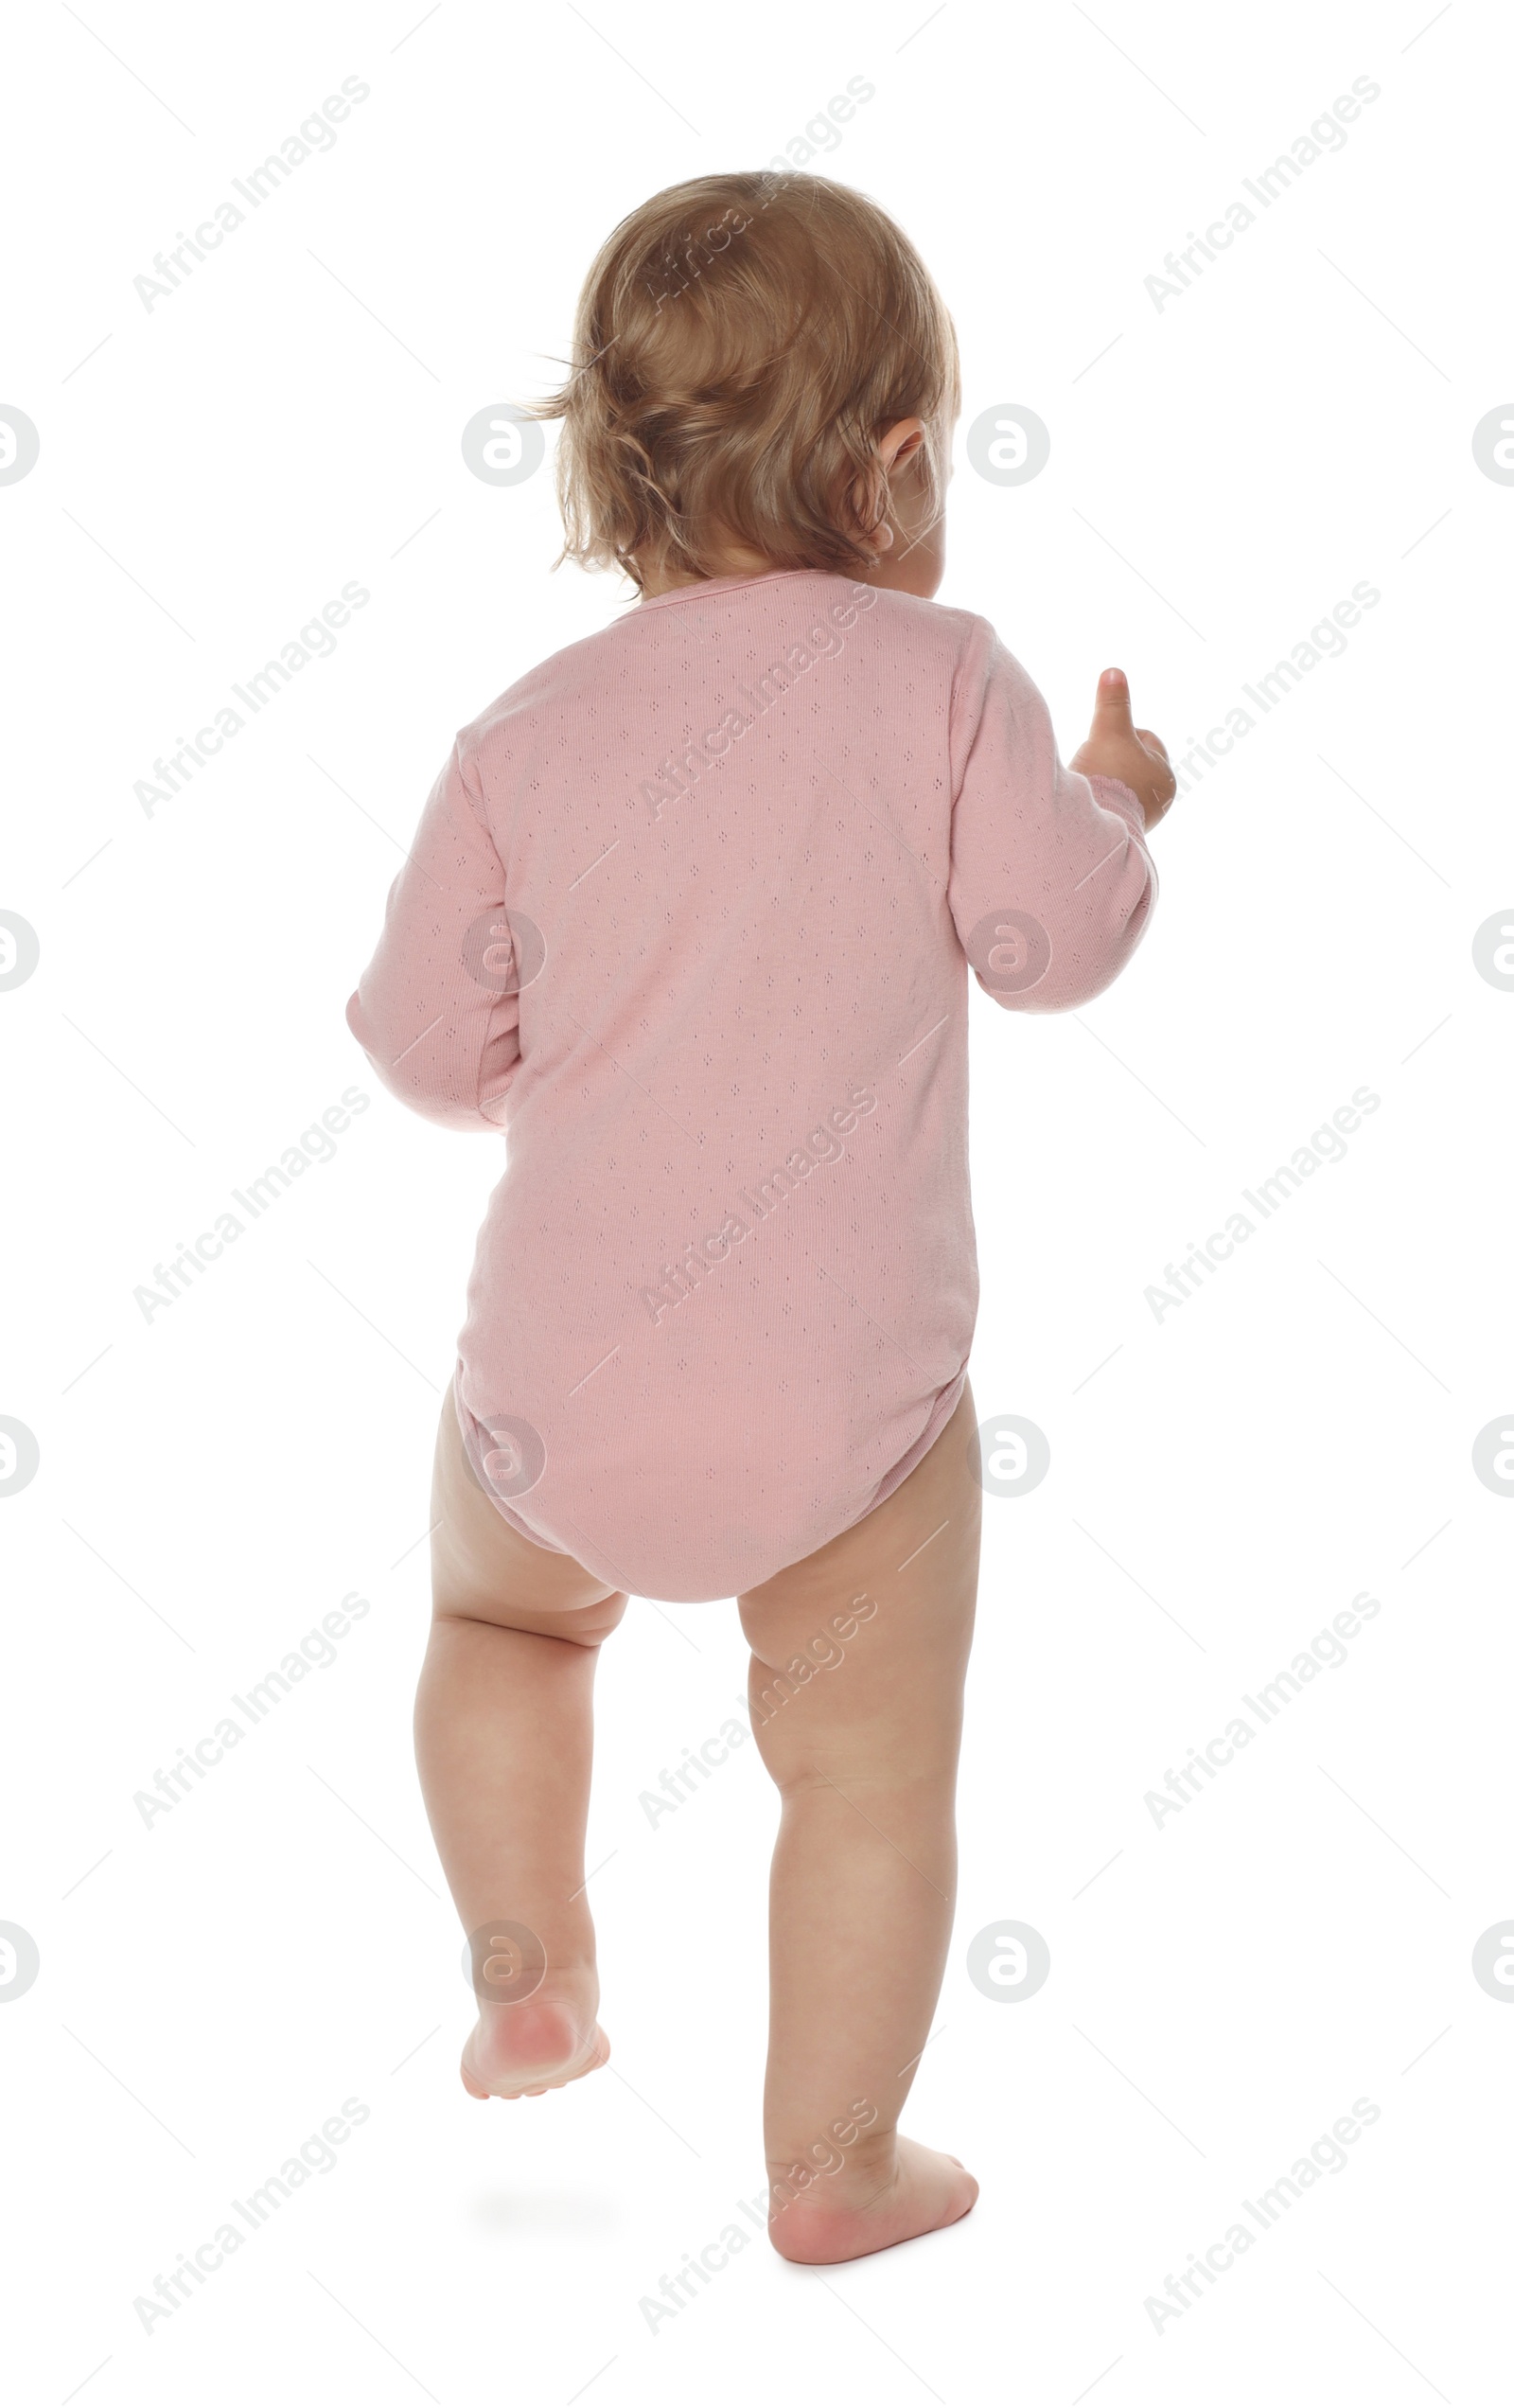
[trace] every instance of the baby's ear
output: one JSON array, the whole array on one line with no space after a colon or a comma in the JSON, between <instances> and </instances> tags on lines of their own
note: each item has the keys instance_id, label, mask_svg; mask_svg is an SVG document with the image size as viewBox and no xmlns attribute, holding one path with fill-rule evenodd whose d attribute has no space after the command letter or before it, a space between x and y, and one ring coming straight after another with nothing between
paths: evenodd
<instances>
[{"instance_id":1,"label":"baby's ear","mask_svg":"<svg viewBox=\"0 0 1514 2408\"><path fill-rule=\"evenodd\" d=\"M926 433L924 421L916 416L894 421L879 440L877 448L879 459L886 472L891 474L900 465L915 455L924 443Z\"/></svg>"}]
</instances>

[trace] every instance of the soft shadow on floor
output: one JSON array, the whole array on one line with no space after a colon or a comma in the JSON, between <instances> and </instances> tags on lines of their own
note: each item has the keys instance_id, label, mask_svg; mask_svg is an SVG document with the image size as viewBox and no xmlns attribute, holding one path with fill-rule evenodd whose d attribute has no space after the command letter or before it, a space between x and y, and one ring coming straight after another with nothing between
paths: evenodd
<instances>
[{"instance_id":1,"label":"soft shadow on floor","mask_svg":"<svg viewBox=\"0 0 1514 2408\"><path fill-rule=\"evenodd\" d=\"M565 2236L605 2235L623 2229L625 2221L617 2195L585 2190L523 2190L514 2191L498 2190L476 2194L469 2204L468 2218L477 2229L497 2233L526 2232Z\"/></svg>"}]
</instances>

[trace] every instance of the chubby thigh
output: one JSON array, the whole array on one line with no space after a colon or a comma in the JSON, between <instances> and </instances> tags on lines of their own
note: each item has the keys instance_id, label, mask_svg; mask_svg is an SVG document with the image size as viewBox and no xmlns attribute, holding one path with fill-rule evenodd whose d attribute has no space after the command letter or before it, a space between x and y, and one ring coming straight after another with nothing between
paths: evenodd
<instances>
[{"instance_id":1,"label":"chubby thigh","mask_svg":"<svg viewBox=\"0 0 1514 2408\"><path fill-rule=\"evenodd\" d=\"M434 1456L431 1498L431 1560L434 1613L596 1643L620 1618L625 1603L624 1594L584 1568L572 1556L537 1546L513 1529L483 1488L467 1456L450 1389L444 1400Z\"/></svg>"},{"instance_id":2,"label":"chubby thigh","mask_svg":"<svg viewBox=\"0 0 1514 2408\"><path fill-rule=\"evenodd\" d=\"M955 1764L959 1733L962 1681L971 1643L978 1567L981 1506L975 1412L970 1386L932 1448L892 1495L851 1529L739 1599L741 1620L754 1657L751 1676L754 1726L765 1760L779 1784L839 1778L849 1759L863 1775L904 1766L938 1775Z\"/></svg>"}]
</instances>

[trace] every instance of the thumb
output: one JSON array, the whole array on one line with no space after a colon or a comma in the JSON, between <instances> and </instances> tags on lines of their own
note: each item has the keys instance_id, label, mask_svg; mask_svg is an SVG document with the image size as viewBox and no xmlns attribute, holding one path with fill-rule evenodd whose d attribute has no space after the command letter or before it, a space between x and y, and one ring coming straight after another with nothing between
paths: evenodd
<instances>
[{"instance_id":1,"label":"thumb","mask_svg":"<svg viewBox=\"0 0 1514 2408\"><path fill-rule=\"evenodd\" d=\"M1096 691L1096 699L1090 733L1091 736L1129 737L1134 735L1129 685L1123 671L1118 668L1108 668L1100 675Z\"/></svg>"}]
</instances>

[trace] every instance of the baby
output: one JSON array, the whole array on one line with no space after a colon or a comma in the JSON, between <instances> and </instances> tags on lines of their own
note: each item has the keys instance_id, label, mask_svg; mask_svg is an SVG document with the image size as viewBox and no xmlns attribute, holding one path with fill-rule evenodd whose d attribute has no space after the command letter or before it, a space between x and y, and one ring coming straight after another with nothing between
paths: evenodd
<instances>
[{"instance_id":1,"label":"baby","mask_svg":"<svg viewBox=\"0 0 1514 2408\"><path fill-rule=\"evenodd\" d=\"M977 1294L967 1149L967 973L1008 1009L1062 1010L1099 994L1136 947L1156 894L1145 836L1174 792L1164 747L1133 724L1124 676L1102 674L1089 739L1064 768L1041 695L982 618L935 605L959 376L953 326L915 250L877 206L836 184L797 173L703 177L657 195L618 226L591 270L576 319L573 373L555 402L567 558L622 570L640 597L615 623L532 668L459 735L435 785L347 1018L376 1073L399 1098L446 1125L509 1135L480 1241L433 1470L433 1622L416 1705L417 1759L433 1833L470 1944L480 2015L461 2060L473 2097L537 2096L606 2062L584 1859L595 1657L635 1594L673 1602L735 1598L748 1643L754 1737L783 1802L771 1883L771 2009L765 2113L771 2239L785 2258L823 2264L878 2250L962 2217L978 2187L959 2159L901 2136L897 2120L929 2033L954 1913L956 1762L977 1574L980 1492L968 1363Z\"/></svg>"}]
</instances>

